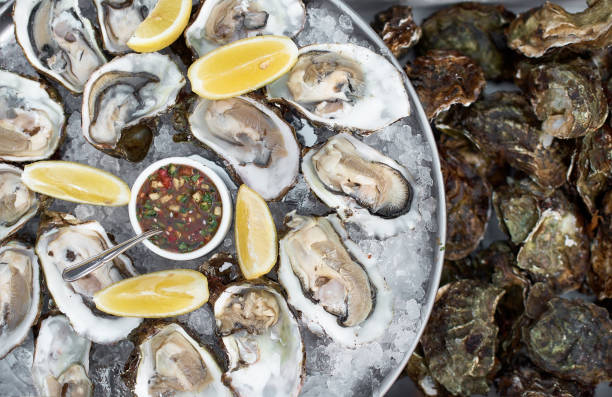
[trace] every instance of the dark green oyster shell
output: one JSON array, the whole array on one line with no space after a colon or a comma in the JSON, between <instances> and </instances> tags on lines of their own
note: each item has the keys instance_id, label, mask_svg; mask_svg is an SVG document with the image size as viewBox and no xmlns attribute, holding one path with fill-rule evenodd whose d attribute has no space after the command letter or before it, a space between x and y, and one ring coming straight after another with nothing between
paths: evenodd
<instances>
[{"instance_id":1,"label":"dark green oyster shell","mask_svg":"<svg viewBox=\"0 0 612 397\"><path fill-rule=\"evenodd\" d=\"M512 72L512 55L505 42L504 30L514 18L514 14L500 5L490 5L465 2L445 8L433 14L422 23L423 34L417 48L421 55L432 49L447 50L456 50L476 61L482 68L487 79L499 80L511 78Z\"/></svg>"},{"instance_id":2,"label":"dark green oyster shell","mask_svg":"<svg viewBox=\"0 0 612 397\"><path fill-rule=\"evenodd\" d=\"M604 193L612 188L612 128L605 125L604 127L591 133L583 138L577 158L575 166L576 176L576 187L586 206L593 215L598 211L599 202Z\"/></svg>"}]
</instances>

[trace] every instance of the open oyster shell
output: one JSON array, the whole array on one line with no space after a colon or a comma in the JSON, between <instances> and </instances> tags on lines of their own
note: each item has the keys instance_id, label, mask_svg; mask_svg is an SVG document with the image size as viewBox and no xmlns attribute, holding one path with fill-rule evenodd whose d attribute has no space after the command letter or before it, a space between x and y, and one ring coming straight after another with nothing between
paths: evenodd
<instances>
[{"instance_id":1,"label":"open oyster shell","mask_svg":"<svg viewBox=\"0 0 612 397\"><path fill-rule=\"evenodd\" d=\"M218 47L239 39L261 35L278 35L292 37L296 36L303 28L306 20L306 12L302 0L206 0L201 6L196 18L184 32L186 43L198 58Z\"/></svg>"},{"instance_id":2,"label":"open oyster shell","mask_svg":"<svg viewBox=\"0 0 612 397\"><path fill-rule=\"evenodd\" d=\"M175 323L158 323L144 326L137 331L134 351L126 366L126 383L131 387L135 397L153 397L174 395L184 397L232 397L232 392L222 382L222 371L209 349L203 346L187 333L183 327Z\"/></svg>"},{"instance_id":3,"label":"open oyster shell","mask_svg":"<svg viewBox=\"0 0 612 397\"><path fill-rule=\"evenodd\" d=\"M0 163L0 242L16 232L20 229L32 218L37 214L40 206L40 202L37 194L28 189L21 180L22 169L5 163Z\"/></svg>"},{"instance_id":4,"label":"open oyster shell","mask_svg":"<svg viewBox=\"0 0 612 397\"><path fill-rule=\"evenodd\" d=\"M121 255L111 262L107 263L87 276L74 282L64 282L61 274L64 269L96 254L106 249L112 245L103 227L96 221L82 222L70 214L51 212L45 212L40 225L36 245L36 249L45 277L47 287L57 306L68 318L77 333L97 343L110 344L125 338L142 320L138 318L115 317L104 314L96 310L92 298L96 292L122 279L123 275L130 276L137 275L130 260L126 255Z\"/></svg>"},{"instance_id":5,"label":"open oyster shell","mask_svg":"<svg viewBox=\"0 0 612 397\"><path fill-rule=\"evenodd\" d=\"M0 160L18 162L39 160L48 158L57 150L63 138L66 121L63 107L56 94L46 85L33 79L21 76L15 73L0 70L0 140L2 144L0 148Z\"/></svg>"},{"instance_id":6,"label":"open oyster shell","mask_svg":"<svg viewBox=\"0 0 612 397\"><path fill-rule=\"evenodd\" d=\"M295 182L299 171L300 150L292 127L281 118L274 109L255 99L244 96L215 101L199 99L189 117L190 130L193 136L220 156L229 168L234 178L255 190L266 200L273 200L281 198Z\"/></svg>"},{"instance_id":7,"label":"open oyster shell","mask_svg":"<svg viewBox=\"0 0 612 397\"><path fill-rule=\"evenodd\" d=\"M163 112L175 104L179 92L187 82L178 67L169 56L156 53L130 54L115 58L95 71L88 80L83 93L82 112L82 132L87 141L98 149L108 154L135 162L143 159L146 155L153 138L153 132L143 123Z\"/></svg>"},{"instance_id":8,"label":"open oyster shell","mask_svg":"<svg viewBox=\"0 0 612 397\"><path fill-rule=\"evenodd\" d=\"M12 349L20 344L26 338L29 331L38 318L41 309L39 268L38 259L32 247L15 240L0 245L0 359L4 358Z\"/></svg>"},{"instance_id":9,"label":"open oyster shell","mask_svg":"<svg viewBox=\"0 0 612 397\"><path fill-rule=\"evenodd\" d=\"M368 259L349 238L337 215L319 218L298 215L293 212L288 215L287 224L291 229L280 241L278 279L287 292L287 302L297 310L313 332L327 335L339 343L351 347L374 340L384 333L393 317L391 292L377 268L375 263Z\"/></svg>"},{"instance_id":10,"label":"open oyster shell","mask_svg":"<svg viewBox=\"0 0 612 397\"><path fill-rule=\"evenodd\" d=\"M32 378L40 396L51 397L77 396L82 397L93 397L93 384L88 377L89 367L89 356L91 345L90 341L76 334L66 317L62 315L48 317L42 321L36 342L32 371Z\"/></svg>"},{"instance_id":11,"label":"open oyster shell","mask_svg":"<svg viewBox=\"0 0 612 397\"><path fill-rule=\"evenodd\" d=\"M380 129L410 114L410 105L400 72L385 58L364 47L351 44L317 44L303 47L299 50L298 61L288 73L266 87L266 95L270 100L289 104L312 122L322 124L332 128L354 130L367 134Z\"/></svg>"},{"instance_id":12,"label":"open oyster shell","mask_svg":"<svg viewBox=\"0 0 612 397\"><path fill-rule=\"evenodd\" d=\"M25 55L34 68L58 81L73 93L81 93L85 83L94 70L107 61L105 57L98 46L95 33L90 22L81 13L77 0L16 0L13 15L16 39L23 49Z\"/></svg>"},{"instance_id":13,"label":"open oyster shell","mask_svg":"<svg viewBox=\"0 0 612 397\"><path fill-rule=\"evenodd\" d=\"M299 394L304 378L304 364L305 356L301 333L296 319L282 296L271 283L256 284L252 283L231 284L219 295L214 303L214 312L220 334L229 359L229 369L223 376L225 381L239 397L285 396L295 397Z\"/></svg>"}]
</instances>

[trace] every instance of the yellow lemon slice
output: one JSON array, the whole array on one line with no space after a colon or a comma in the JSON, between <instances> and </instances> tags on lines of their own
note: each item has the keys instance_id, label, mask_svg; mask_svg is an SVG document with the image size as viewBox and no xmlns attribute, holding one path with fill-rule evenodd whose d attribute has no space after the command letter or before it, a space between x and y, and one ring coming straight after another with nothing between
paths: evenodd
<instances>
[{"instance_id":1,"label":"yellow lemon slice","mask_svg":"<svg viewBox=\"0 0 612 397\"><path fill-rule=\"evenodd\" d=\"M124 181L112 174L100 169L83 164L65 161L40 161L25 166L22 178L25 185L30 189L36 192L56 198L73 202L98 205L113 206L120 206L128 204L130 197L130 188Z\"/></svg>"},{"instance_id":2,"label":"yellow lemon slice","mask_svg":"<svg viewBox=\"0 0 612 397\"><path fill-rule=\"evenodd\" d=\"M159 0L154 8L147 18L139 24L132 36L127 42L127 46L133 50L139 52L153 52L158 51L172 44L181 34L188 24L192 6L192 0Z\"/></svg>"},{"instance_id":3,"label":"yellow lemon slice","mask_svg":"<svg viewBox=\"0 0 612 397\"><path fill-rule=\"evenodd\" d=\"M194 310L200 307L208 301L209 295L207 280L205 276L197 271L185 269L175 269L155 272L123 280L107 287L95 293L93 299L97 308L106 313L118 316L129 317L157 318L177 316Z\"/></svg>"},{"instance_id":4,"label":"yellow lemon slice","mask_svg":"<svg viewBox=\"0 0 612 397\"><path fill-rule=\"evenodd\" d=\"M238 260L243 275L248 280L257 278L266 274L274 267L277 259L277 236L275 224L267 204L263 198L257 193L243 184L239 189L236 202L235 227L235 236Z\"/></svg>"},{"instance_id":5,"label":"yellow lemon slice","mask_svg":"<svg viewBox=\"0 0 612 397\"><path fill-rule=\"evenodd\" d=\"M275 80L290 70L297 61L298 49L294 42L288 37L280 36L264 35L236 41L216 49L200 58L189 67L188 75L193 91L202 97L215 100L237 96L258 89Z\"/></svg>"}]
</instances>

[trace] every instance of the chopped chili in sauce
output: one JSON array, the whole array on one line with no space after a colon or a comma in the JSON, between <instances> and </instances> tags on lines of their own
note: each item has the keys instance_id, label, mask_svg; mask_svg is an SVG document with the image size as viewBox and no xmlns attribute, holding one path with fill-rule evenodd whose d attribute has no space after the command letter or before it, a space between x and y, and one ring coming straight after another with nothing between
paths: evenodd
<instances>
[{"instance_id":1,"label":"chopped chili in sauce","mask_svg":"<svg viewBox=\"0 0 612 397\"><path fill-rule=\"evenodd\" d=\"M151 241L162 249L174 252L185 253L199 249L210 241L218 229L222 216L222 202L217 188L209 178L198 170L187 165L169 164L159 169L150 175L140 189L137 197L136 208L137 218L143 231L158 228L163 229L164 233L151 237Z\"/></svg>"}]
</instances>

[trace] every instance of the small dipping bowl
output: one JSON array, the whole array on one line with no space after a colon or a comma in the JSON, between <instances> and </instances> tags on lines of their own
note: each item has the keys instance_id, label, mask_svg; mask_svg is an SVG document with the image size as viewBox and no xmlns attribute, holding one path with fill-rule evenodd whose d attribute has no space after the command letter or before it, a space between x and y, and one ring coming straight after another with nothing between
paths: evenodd
<instances>
[{"instance_id":1,"label":"small dipping bowl","mask_svg":"<svg viewBox=\"0 0 612 397\"><path fill-rule=\"evenodd\" d=\"M210 179L217 189L221 200L222 212L221 221L215 233L209 242L195 250L187 252L176 252L163 249L147 239L143 241L144 245L149 249L158 255L165 258L178 261L195 259L207 254L217 247L223 240L227 233L230 227L232 219L232 201L230 193L225 184L216 172L196 160L184 157L170 157L155 162L148 166L137 178L132 187L130 201L128 207L130 222L134 230L137 235L144 233L137 217L137 199L141 189L147 180L147 178L161 168L171 164L182 165L192 167Z\"/></svg>"}]
</instances>

